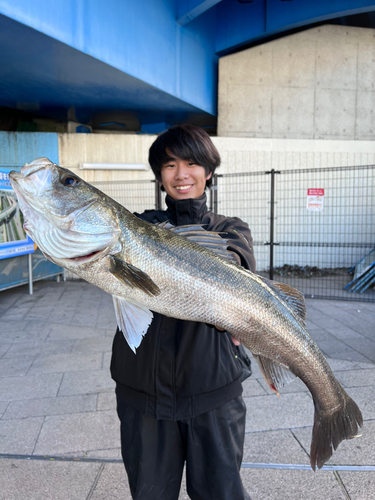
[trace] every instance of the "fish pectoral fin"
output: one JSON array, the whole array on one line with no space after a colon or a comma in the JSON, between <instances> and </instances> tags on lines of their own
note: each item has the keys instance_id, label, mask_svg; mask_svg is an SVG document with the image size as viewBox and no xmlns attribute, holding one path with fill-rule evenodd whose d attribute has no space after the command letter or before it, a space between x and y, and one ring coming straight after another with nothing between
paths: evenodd
<instances>
[{"instance_id":1,"label":"fish pectoral fin","mask_svg":"<svg viewBox=\"0 0 375 500\"><path fill-rule=\"evenodd\" d=\"M139 269L129 264L115 256L112 256L113 267L110 271L119 281L130 287L139 289L151 296L156 296L160 294L160 289L148 275Z\"/></svg>"},{"instance_id":2,"label":"fish pectoral fin","mask_svg":"<svg viewBox=\"0 0 375 500\"><path fill-rule=\"evenodd\" d=\"M231 261L236 263L238 262L232 252L228 250L228 241L220 236L220 234L226 234L212 231L208 231L201 225L197 224L178 226L174 226L167 221L157 225L160 227L169 230L174 233L184 237L204 247L218 255Z\"/></svg>"},{"instance_id":3,"label":"fish pectoral fin","mask_svg":"<svg viewBox=\"0 0 375 500\"><path fill-rule=\"evenodd\" d=\"M289 305L296 315L301 324L305 327L306 311L306 307L304 295L296 289L286 284L282 283L275 282L264 277L260 276L263 282L275 292Z\"/></svg>"},{"instance_id":4,"label":"fish pectoral fin","mask_svg":"<svg viewBox=\"0 0 375 500\"><path fill-rule=\"evenodd\" d=\"M112 295L118 327L122 332L128 344L135 354L135 349L139 346L144 336L147 332L149 326L153 318L152 312L140 305L129 302L122 298Z\"/></svg>"},{"instance_id":5,"label":"fish pectoral fin","mask_svg":"<svg viewBox=\"0 0 375 500\"><path fill-rule=\"evenodd\" d=\"M296 377L288 368L284 366L279 364L268 358L258 355L253 354L253 356L256 360L263 376L269 387L273 391L279 396L279 389L289 383L293 381Z\"/></svg>"}]
</instances>

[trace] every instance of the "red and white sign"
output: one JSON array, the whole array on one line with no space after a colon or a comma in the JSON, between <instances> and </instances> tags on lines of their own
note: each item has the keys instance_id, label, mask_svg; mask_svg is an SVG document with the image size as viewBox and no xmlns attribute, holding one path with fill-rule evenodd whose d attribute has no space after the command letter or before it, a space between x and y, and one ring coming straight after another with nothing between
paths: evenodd
<instances>
[{"instance_id":1,"label":"red and white sign","mask_svg":"<svg viewBox=\"0 0 375 500\"><path fill-rule=\"evenodd\" d=\"M323 209L324 195L324 189L316 188L311 188L307 190L307 210L314 211L319 211Z\"/></svg>"}]
</instances>

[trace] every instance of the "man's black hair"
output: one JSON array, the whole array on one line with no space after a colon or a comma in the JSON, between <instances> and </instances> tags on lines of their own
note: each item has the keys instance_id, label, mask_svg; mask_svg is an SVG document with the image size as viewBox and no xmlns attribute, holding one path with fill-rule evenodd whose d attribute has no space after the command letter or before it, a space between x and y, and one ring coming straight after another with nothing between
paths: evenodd
<instances>
[{"instance_id":1,"label":"man's black hair","mask_svg":"<svg viewBox=\"0 0 375 500\"><path fill-rule=\"evenodd\" d=\"M220 164L220 156L216 148L212 142L208 134L200 127L188 124L171 126L170 128L159 135L150 148L149 153L149 163L157 180L161 182L161 171L162 165L172 160L172 158L167 152L167 150L176 157L186 161L190 160L201 166L205 169L206 176L210 173L214 174L215 170ZM212 177L206 181L206 187L211 187Z\"/></svg>"}]
</instances>

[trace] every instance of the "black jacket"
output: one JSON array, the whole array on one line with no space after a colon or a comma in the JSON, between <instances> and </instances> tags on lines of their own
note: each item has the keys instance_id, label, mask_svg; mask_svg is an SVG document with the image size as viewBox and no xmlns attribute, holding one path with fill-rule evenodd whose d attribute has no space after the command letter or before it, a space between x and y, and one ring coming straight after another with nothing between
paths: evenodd
<instances>
[{"instance_id":1,"label":"black jacket","mask_svg":"<svg viewBox=\"0 0 375 500\"><path fill-rule=\"evenodd\" d=\"M118 389L131 405L148 415L152 415L158 419L178 420L189 418L217 407L241 394L242 365L237 356L238 352L229 335L203 323L189 322L167 317L154 313L154 318L135 355L127 344L121 331L117 330L114 340L111 367L112 378L118 383ZM207 230L225 232L224 238L230 241L229 250L235 253L240 264L246 268L255 271L255 262L252 246L252 239L248 225L239 219L221 216L207 210L205 193L201 198L176 201L166 196L168 211L146 211L138 217L152 223L162 222L168 220L174 225L201 223Z\"/></svg>"}]
</instances>

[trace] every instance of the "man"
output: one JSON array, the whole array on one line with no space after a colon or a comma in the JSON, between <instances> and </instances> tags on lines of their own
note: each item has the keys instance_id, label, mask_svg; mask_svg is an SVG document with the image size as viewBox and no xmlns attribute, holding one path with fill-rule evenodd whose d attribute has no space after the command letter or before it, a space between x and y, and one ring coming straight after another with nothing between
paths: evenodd
<instances>
[{"instance_id":1,"label":"man","mask_svg":"<svg viewBox=\"0 0 375 500\"><path fill-rule=\"evenodd\" d=\"M116 384L117 409L121 424L122 454L133 500L178 500L184 463L186 462L187 493L194 500L242 500L250 498L243 488L239 472L242 460L246 409L242 396L242 367L238 342L226 332L220 332L212 325L178 320L154 313L154 319L135 355L129 348L121 332L117 331L114 339L111 372ZM153 224L168 221L174 225L201 224L206 230L222 232L229 243L228 251L232 252L238 263L248 269L255 271L251 234L247 224L239 219L221 216L207 211L205 188L210 185L212 176L220 161L220 156L208 135L200 128L188 124L170 128L159 136L150 148L149 161L157 180L167 193L166 202L168 207L166 211L147 211L137 216Z\"/></svg>"}]
</instances>

